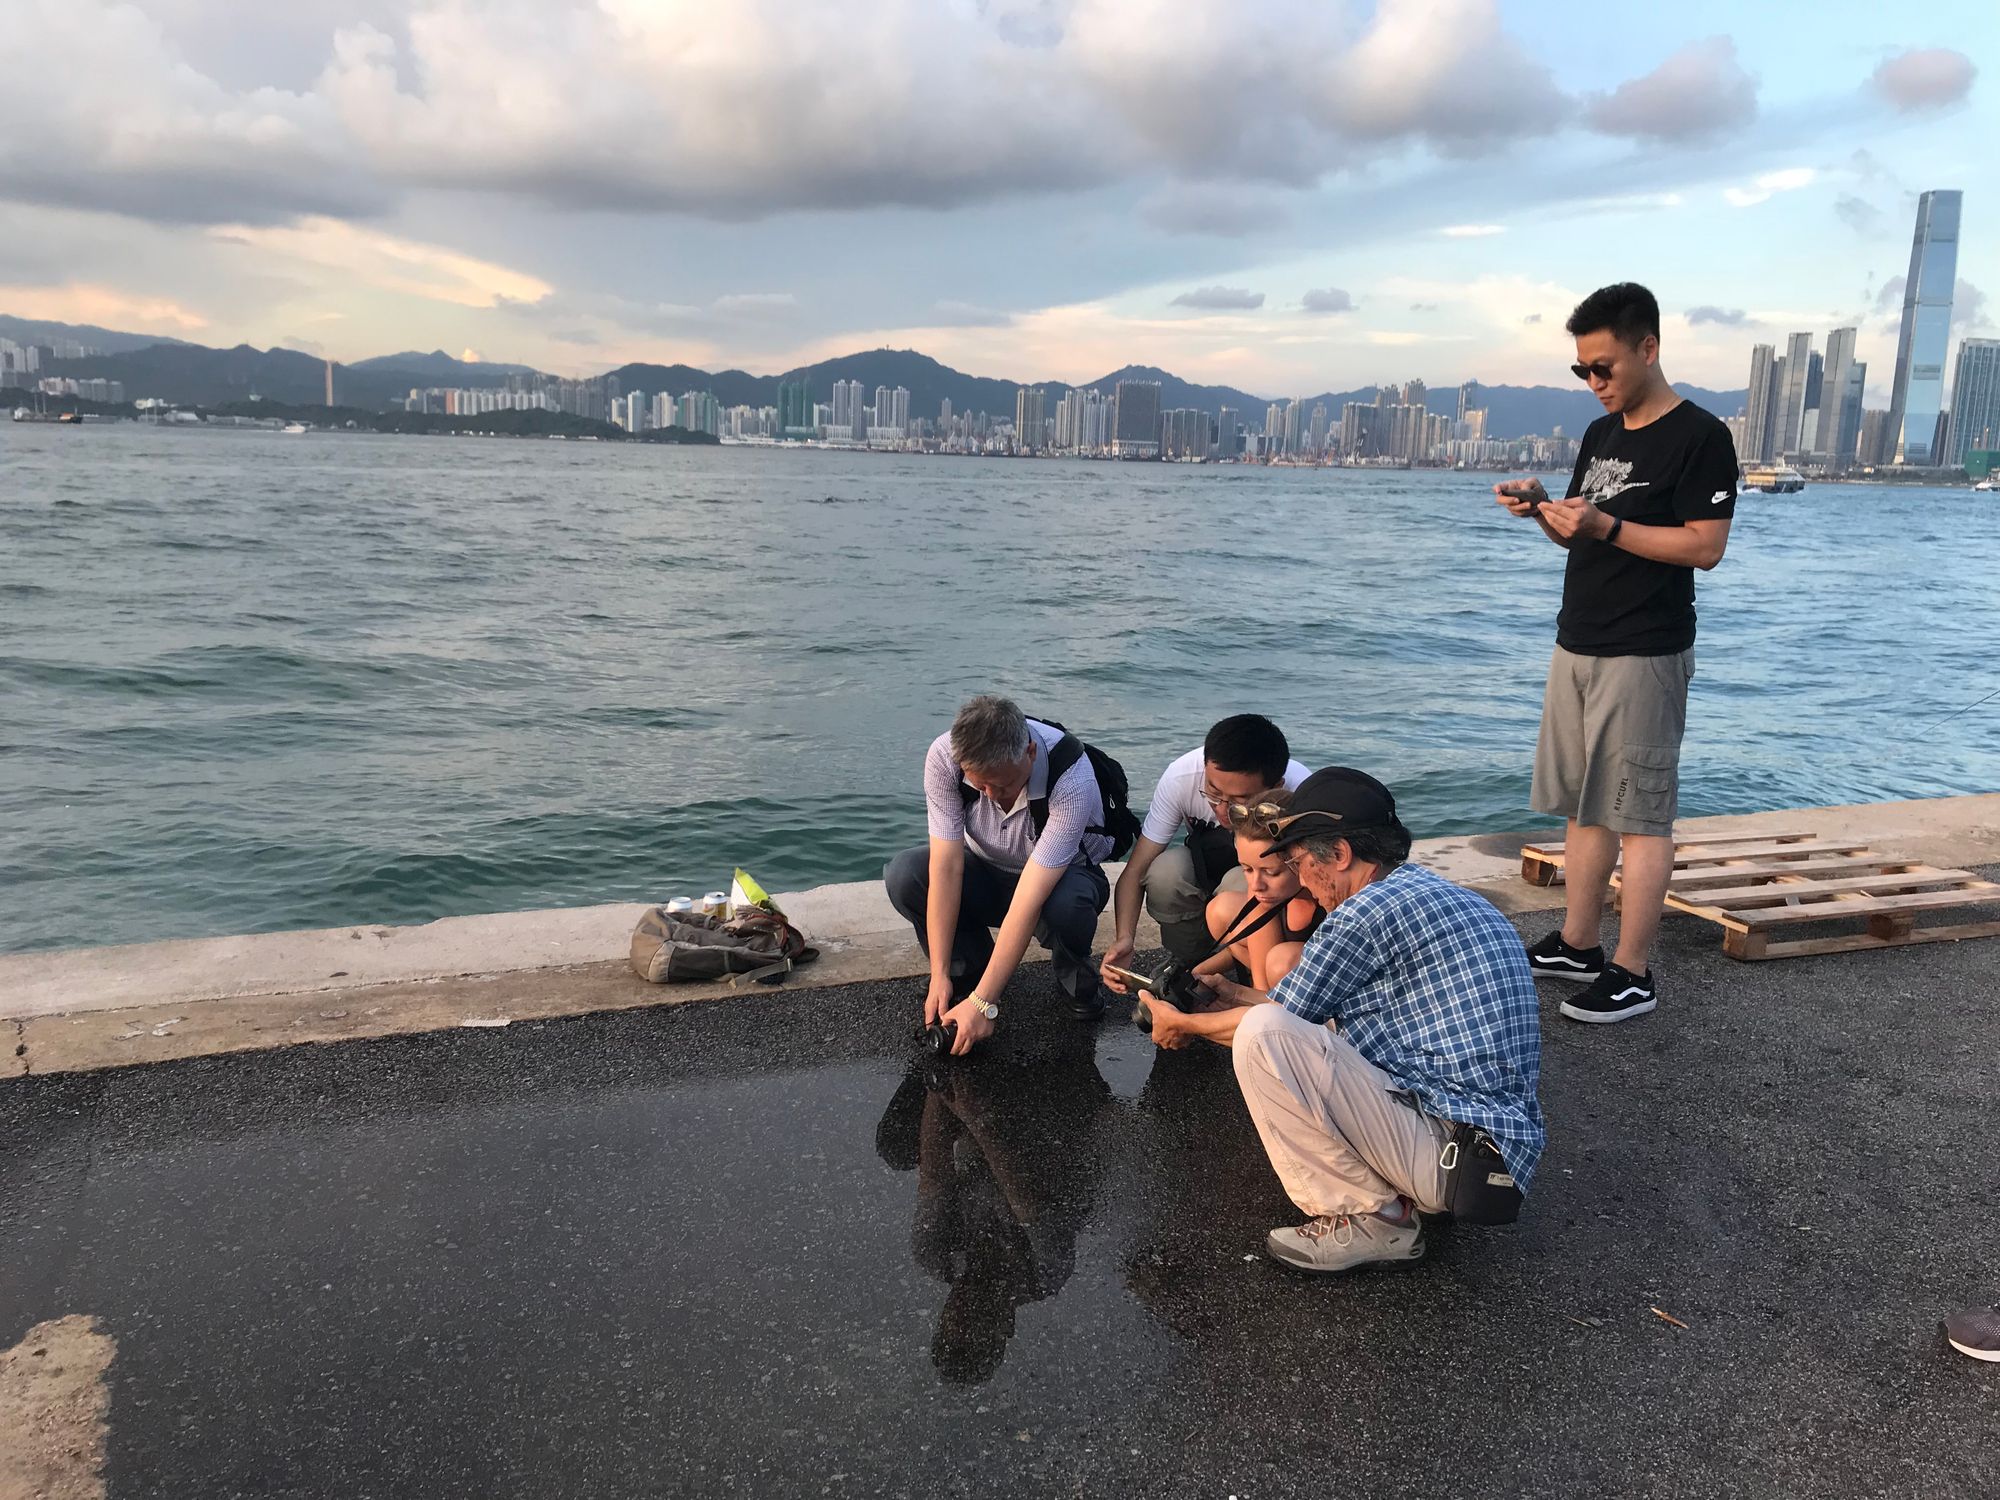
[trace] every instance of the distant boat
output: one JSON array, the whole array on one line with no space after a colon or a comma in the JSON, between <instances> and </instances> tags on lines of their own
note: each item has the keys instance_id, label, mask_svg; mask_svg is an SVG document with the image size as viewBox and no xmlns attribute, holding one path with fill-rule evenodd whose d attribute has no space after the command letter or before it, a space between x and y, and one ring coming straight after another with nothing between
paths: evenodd
<instances>
[{"instance_id":1,"label":"distant boat","mask_svg":"<svg viewBox=\"0 0 2000 1500\"><path fill-rule=\"evenodd\" d=\"M286 425L281 431L286 435L300 435L305 433L309 430L304 423L293 422Z\"/></svg>"},{"instance_id":2,"label":"distant boat","mask_svg":"<svg viewBox=\"0 0 2000 1500\"><path fill-rule=\"evenodd\" d=\"M1976 492L1991 492L2000 491L2000 477L1988 477L1975 483L1972 487Z\"/></svg>"},{"instance_id":3,"label":"distant boat","mask_svg":"<svg viewBox=\"0 0 2000 1500\"><path fill-rule=\"evenodd\" d=\"M1745 468L1740 483L1740 489L1765 493L1791 494L1805 489L1805 479L1796 469L1786 464L1749 466Z\"/></svg>"}]
</instances>

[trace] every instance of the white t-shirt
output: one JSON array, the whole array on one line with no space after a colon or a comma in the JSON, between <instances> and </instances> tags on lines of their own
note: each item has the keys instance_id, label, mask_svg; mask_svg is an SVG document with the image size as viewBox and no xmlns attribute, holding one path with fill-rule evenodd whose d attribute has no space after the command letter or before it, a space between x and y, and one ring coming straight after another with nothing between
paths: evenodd
<instances>
[{"instance_id":1,"label":"white t-shirt","mask_svg":"<svg viewBox=\"0 0 2000 1500\"><path fill-rule=\"evenodd\" d=\"M1198 746L1172 762L1158 781L1141 830L1145 838L1161 845L1171 845L1182 830L1196 824L1217 825L1214 810L1203 796L1205 765L1203 751ZM1287 790L1294 790L1311 772L1294 758L1288 762L1284 782Z\"/></svg>"}]
</instances>

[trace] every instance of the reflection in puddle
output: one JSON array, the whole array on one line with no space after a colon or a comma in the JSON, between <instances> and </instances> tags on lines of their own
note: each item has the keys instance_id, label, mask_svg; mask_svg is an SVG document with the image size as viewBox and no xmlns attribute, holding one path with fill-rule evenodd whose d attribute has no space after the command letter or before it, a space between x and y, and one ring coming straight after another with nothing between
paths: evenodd
<instances>
[{"instance_id":1,"label":"reflection in puddle","mask_svg":"<svg viewBox=\"0 0 2000 1500\"><path fill-rule=\"evenodd\" d=\"M945 1382L964 1385L985 1383L1002 1366L1019 1308L1057 1295L1075 1271L1077 1239L1095 1205L1099 1133L1111 1096L1085 1041L1027 1058L999 1053L965 1062L918 1062L904 1076L877 1128L877 1152L893 1169L917 1174L910 1249L917 1265L946 1288L931 1347L932 1362Z\"/></svg>"}]
</instances>

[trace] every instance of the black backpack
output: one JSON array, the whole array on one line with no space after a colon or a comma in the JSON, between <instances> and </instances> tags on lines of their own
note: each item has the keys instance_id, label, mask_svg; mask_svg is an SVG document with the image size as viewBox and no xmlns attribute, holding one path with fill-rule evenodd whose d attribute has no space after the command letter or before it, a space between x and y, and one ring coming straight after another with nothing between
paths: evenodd
<instances>
[{"instance_id":1,"label":"black backpack","mask_svg":"<svg viewBox=\"0 0 2000 1500\"><path fill-rule=\"evenodd\" d=\"M1061 738L1048 751L1047 787L1052 788L1080 757L1087 756L1098 785L1104 809L1104 823L1086 828L1087 833L1111 838L1113 860L1127 856L1142 828L1141 820L1129 809L1129 778L1119 762L1097 747L1083 742L1057 721L1029 717L1036 722L1060 732ZM1039 840L1050 815L1047 795L1030 801L1029 808L1035 836ZM976 802L980 793L961 777L959 787L962 804L968 808Z\"/></svg>"}]
</instances>

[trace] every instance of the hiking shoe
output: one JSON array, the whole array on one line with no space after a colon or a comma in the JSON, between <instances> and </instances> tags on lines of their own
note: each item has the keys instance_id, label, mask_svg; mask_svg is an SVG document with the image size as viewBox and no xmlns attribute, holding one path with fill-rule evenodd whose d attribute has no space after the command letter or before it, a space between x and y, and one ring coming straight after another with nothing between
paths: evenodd
<instances>
[{"instance_id":1,"label":"hiking shoe","mask_svg":"<svg viewBox=\"0 0 2000 1500\"><path fill-rule=\"evenodd\" d=\"M2000 1362L2000 1307L1963 1311L1946 1320L1944 1325L1946 1336L1953 1348L1972 1358L1989 1362Z\"/></svg>"},{"instance_id":2,"label":"hiking shoe","mask_svg":"<svg viewBox=\"0 0 2000 1500\"><path fill-rule=\"evenodd\" d=\"M1301 1270L1320 1273L1340 1272L1367 1265L1408 1263L1420 1259L1425 1252L1421 1221L1413 1211L1405 1223L1393 1224L1373 1214L1317 1216L1300 1225L1273 1229L1267 1237L1267 1253L1280 1262Z\"/></svg>"},{"instance_id":3,"label":"hiking shoe","mask_svg":"<svg viewBox=\"0 0 2000 1500\"><path fill-rule=\"evenodd\" d=\"M1607 962L1601 974L1585 990L1560 1005L1561 1014L1573 1020L1596 1023L1614 1023L1654 1010L1657 1004L1657 989L1650 970L1643 976L1635 975L1614 962Z\"/></svg>"},{"instance_id":4,"label":"hiking shoe","mask_svg":"<svg viewBox=\"0 0 2000 1500\"><path fill-rule=\"evenodd\" d=\"M1569 945L1558 928L1528 948L1532 973L1538 977L1586 981L1596 980L1604 968L1606 956L1602 947L1580 948Z\"/></svg>"}]
</instances>

